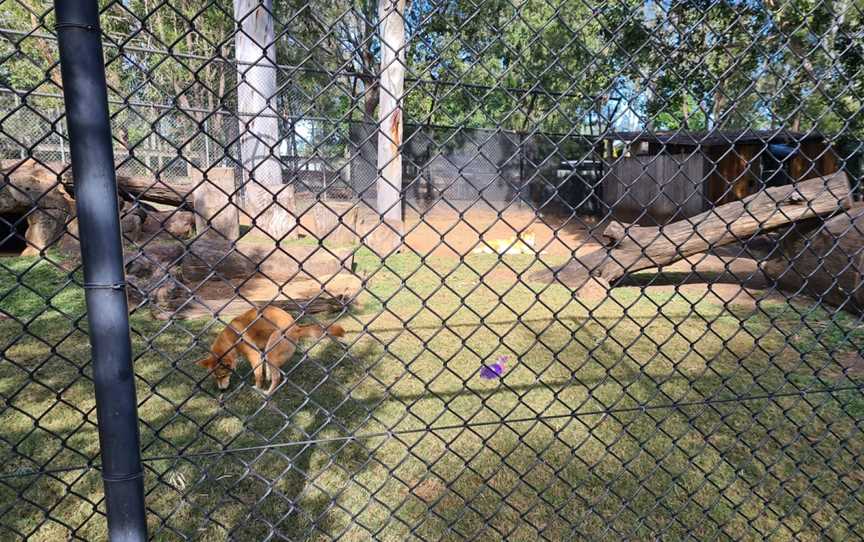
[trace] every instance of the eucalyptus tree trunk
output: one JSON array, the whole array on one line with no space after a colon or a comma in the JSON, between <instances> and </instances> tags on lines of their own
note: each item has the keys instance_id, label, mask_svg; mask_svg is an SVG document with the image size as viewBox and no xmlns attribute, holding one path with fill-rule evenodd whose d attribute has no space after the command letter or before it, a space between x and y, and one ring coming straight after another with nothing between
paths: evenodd
<instances>
[{"instance_id":1,"label":"eucalyptus tree trunk","mask_svg":"<svg viewBox=\"0 0 864 542\"><path fill-rule=\"evenodd\" d=\"M246 190L246 210L255 220L257 231L278 240L293 232L295 224L293 186L283 184L281 164L278 155L280 142L276 99L277 85L276 54L272 0L234 0L234 13L237 31L235 38L235 53L238 69L237 101L240 135L241 159Z\"/></svg>"},{"instance_id":2,"label":"eucalyptus tree trunk","mask_svg":"<svg viewBox=\"0 0 864 542\"><path fill-rule=\"evenodd\" d=\"M378 138L377 165L379 173L377 184L377 209L387 223L401 232L402 222L401 190L402 186L402 158L400 148L403 141L403 124L402 107L405 72L405 0L379 0L379 34L381 42L381 72L379 88L378 121Z\"/></svg>"}]
</instances>

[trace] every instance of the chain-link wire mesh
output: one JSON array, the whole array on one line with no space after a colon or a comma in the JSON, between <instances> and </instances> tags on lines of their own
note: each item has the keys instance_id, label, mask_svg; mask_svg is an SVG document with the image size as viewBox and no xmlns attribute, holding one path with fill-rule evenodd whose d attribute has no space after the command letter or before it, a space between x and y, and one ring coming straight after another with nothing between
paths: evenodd
<instances>
[{"instance_id":1,"label":"chain-link wire mesh","mask_svg":"<svg viewBox=\"0 0 864 542\"><path fill-rule=\"evenodd\" d=\"M323 2L114 0L99 2L126 263L150 536L156 540L615 540L851 540L864 538L864 404L863 215L858 200L864 148L864 5L860 0L608 2L557 0L373 0ZM102 540L107 532L71 170L52 4L43 0L0 0L0 243L0 536L5 540Z\"/></svg>"}]
</instances>

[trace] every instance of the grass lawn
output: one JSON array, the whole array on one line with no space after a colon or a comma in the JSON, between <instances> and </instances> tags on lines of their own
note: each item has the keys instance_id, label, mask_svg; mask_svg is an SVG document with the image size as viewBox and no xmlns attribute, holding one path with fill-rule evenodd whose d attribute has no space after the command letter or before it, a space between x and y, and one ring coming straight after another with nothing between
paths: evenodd
<instances>
[{"instance_id":1,"label":"grass lawn","mask_svg":"<svg viewBox=\"0 0 864 542\"><path fill-rule=\"evenodd\" d=\"M561 286L514 285L514 275L531 269L530 257L507 257L505 266L490 256L471 256L463 262L399 255L382 262L362 253L357 266L369 276L360 307L340 320L349 333L344 344L323 341L286 368L287 383L269 401L254 389L246 365L222 401L204 371L193 364L221 326L211 321L159 322L142 313L132 317L150 529L153 539L320 540L683 540L689 535L699 540L846 540L864 536L863 397L855 390L800 395L799 391L854 386L864 371L842 363L864 346L864 326L844 312L833 315L802 300L791 305L769 297L756 308L710 302L708 295L626 287L587 307ZM0 309L16 318L0 321L0 428L1 473L98 463L98 445L82 292L61 269L45 261L19 258L0 260ZM105 539L100 473L92 469L0 479L0 540L28 534L32 540ZM501 355L512 357L501 381L479 379L479 367ZM170 456L267 444L279 447L177 459ZM378 435L346 441L349 435Z\"/></svg>"}]
</instances>

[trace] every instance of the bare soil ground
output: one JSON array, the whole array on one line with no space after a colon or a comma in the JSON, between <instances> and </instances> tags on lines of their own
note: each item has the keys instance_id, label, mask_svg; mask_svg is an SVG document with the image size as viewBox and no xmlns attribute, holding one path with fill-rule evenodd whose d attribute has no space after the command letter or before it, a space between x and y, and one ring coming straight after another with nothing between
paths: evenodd
<instances>
[{"instance_id":1,"label":"bare soil ground","mask_svg":"<svg viewBox=\"0 0 864 542\"><path fill-rule=\"evenodd\" d=\"M405 244L410 250L422 255L455 258L469 254L480 245L481 240L512 239L518 234L534 234L537 246L549 255L568 255L574 251L597 246L591 242L591 230L602 231L596 220L589 217L571 218L555 213L538 213L529 206L513 204L500 211L485 204L477 204L463 210L458 210L446 204L440 203L422 212L407 208L404 218ZM326 205L347 217L347 210L353 206L357 206L359 218L353 228L361 236L366 235L379 221L378 214L364 203L327 202ZM301 237L316 237L315 214L310 208L300 212ZM249 226L248 217L241 213L241 225Z\"/></svg>"},{"instance_id":2,"label":"bare soil ground","mask_svg":"<svg viewBox=\"0 0 864 542\"><path fill-rule=\"evenodd\" d=\"M443 208L435 208L421 215L415 212L408 213L405 220L406 244L413 250L421 254L432 254L436 256L456 258L469 254L481 245L481 241L512 239L519 234L534 234L536 247L551 255L568 255L574 252L597 247L596 243L592 242L590 228L597 227L596 221L589 218L567 218L555 215L538 214L531 207L514 205L503 211L497 211L487 206L478 205L462 212Z\"/></svg>"},{"instance_id":3,"label":"bare soil ground","mask_svg":"<svg viewBox=\"0 0 864 542\"><path fill-rule=\"evenodd\" d=\"M512 240L519 234L534 234L538 256L553 262L574 255L578 256L600 248L599 236L606 225L591 217L573 217L554 212L539 212L527 205L512 205L502 210L481 204L458 210L443 203L422 212L410 209L405 212L405 247L421 256L457 260L469 255L482 245L482 241ZM709 302L755 308L757 302L777 296L765 291L769 285L756 260L746 257L736 247L727 247L714 254L700 254L656 271L645 271L624 281L623 286L643 286L657 293L677 291L684 294L701 294ZM497 284L511 284L523 279L508 266L495 265L485 277ZM358 234L365 235L378 219L376 211L359 202L359 218L355 227ZM251 280L244 291L257 299L264 290L269 294L274 285L268 281ZM313 237L315 230L313 213L306 212L300 219L306 237ZM598 290L597 297L607 294ZM587 291L588 300L593 296Z\"/></svg>"}]
</instances>

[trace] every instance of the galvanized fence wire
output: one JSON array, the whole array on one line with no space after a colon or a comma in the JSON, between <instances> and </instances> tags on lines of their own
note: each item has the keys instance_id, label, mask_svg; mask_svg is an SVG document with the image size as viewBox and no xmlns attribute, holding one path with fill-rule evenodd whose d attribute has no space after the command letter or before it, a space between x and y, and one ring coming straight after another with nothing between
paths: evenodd
<instances>
[{"instance_id":1,"label":"galvanized fence wire","mask_svg":"<svg viewBox=\"0 0 864 542\"><path fill-rule=\"evenodd\" d=\"M118 183L131 323L149 537L156 540L416 539L421 540L863 539L864 306L860 185L864 148L864 7L854 0L794 3L501 1L211 2L101 2L101 26ZM29 540L99 540L107 533L75 202L52 2L7 0L0 16L0 252L0 537Z\"/></svg>"}]
</instances>

